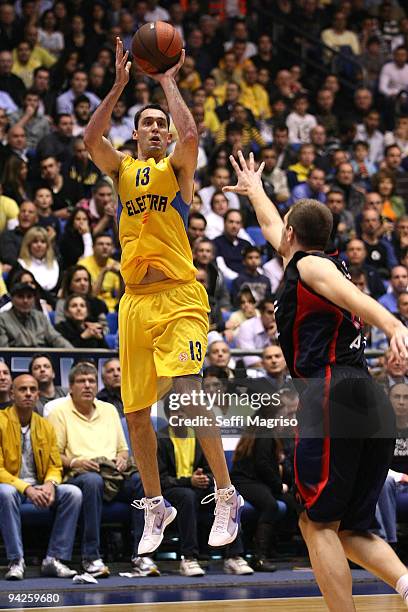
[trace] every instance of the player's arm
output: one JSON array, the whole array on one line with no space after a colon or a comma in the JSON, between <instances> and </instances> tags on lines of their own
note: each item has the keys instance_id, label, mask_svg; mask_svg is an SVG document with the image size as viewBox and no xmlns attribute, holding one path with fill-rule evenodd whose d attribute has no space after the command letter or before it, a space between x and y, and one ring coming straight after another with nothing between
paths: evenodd
<instances>
[{"instance_id":1,"label":"player's arm","mask_svg":"<svg viewBox=\"0 0 408 612\"><path fill-rule=\"evenodd\" d=\"M251 152L249 156L249 166L245 161L242 151L238 151L239 165L232 155L230 161L237 175L238 181L235 186L225 186L222 191L230 191L242 195L246 195L250 200L253 206L264 237L271 243L275 250L278 250L284 224L277 209L271 200L267 196L263 188L261 179L264 163L259 166L258 170L255 170L254 154ZM284 259L284 266L287 262Z\"/></svg>"},{"instance_id":2,"label":"player's arm","mask_svg":"<svg viewBox=\"0 0 408 612\"><path fill-rule=\"evenodd\" d=\"M357 288L352 282L345 278L332 261L311 255L300 260L297 265L301 279L314 291L340 307L357 315L366 322L383 330L389 339L391 348L395 357L408 359L408 353L406 343L408 339L408 329L395 317L380 304Z\"/></svg>"},{"instance_id":3,"label":"player's arm","mask_svg":"<svg viewBox=\"0 0 408 612\"><path fill-rule=\"evenodd\" d=\"M185 59L185 51L182 50L180 59L178 63L163 74L149 75L155 80L159 82L165 94L167 101L170 113L178 134L178 139L175 148L170 157L171 163L178 180L183 200L187 203L191 203L193 192L193 180L197 164L198 150L198 133L194 119L185 103L176 83L175 77L183 64Z\"/></svg>"},{"instance_id":4,"label":"player's arm","mask_svg":"<svg viewBox=\"0 0 408 612\"><path fill-rule=\"evenodd\" d=\"M112 88L93 114L84 133L84 143L94 162L102 172L110 176L113 180L117 180L120 163L124 157L123 153L117 151L108 140L103 135L108 127L112 112L114 107L121 95L129 79L129 72L131 64L128 60L128 51L123 55L123 43L118 37L116 40L116 77Z\"/></svg>"}]
</instances>

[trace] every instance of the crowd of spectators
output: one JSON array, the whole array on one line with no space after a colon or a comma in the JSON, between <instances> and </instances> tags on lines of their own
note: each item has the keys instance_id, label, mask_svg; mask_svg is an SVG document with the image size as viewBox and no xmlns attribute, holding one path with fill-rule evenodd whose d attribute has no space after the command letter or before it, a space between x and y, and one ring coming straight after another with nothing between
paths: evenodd
<instances>
[{"instance_id":1,"label":"crowd of spectators","mask_svg":"<svg viewBox=\"0 0 408 612\"><path fill-rule=\"evenodd\" d=\"M113 184L91 161L82 138L91 114L112 86L115 76L115 37L120 36L128 50L134 33L142 24L159 19L170 22L181 34L187 55L177 82L196 122L200 142L194 194L187 229L199 280L207 290L211 307L209 345L204 383L209 388L239 388L244 379L248 392L278 390L289 413L297 408L278 340L273 303L283 277L282 259L265 243L249 199L221 189L235 182L229 156L253 151L257 164L265 162L262 178L265 191L283 214L300 198L315 198L333 212L334 224L328 251L337 251L349 266L351 281L408 324L408 16L405 3L397 0L243 0L237 1L77 0L0 0L0 347L117 348L118 340L114 323L123 287ZM55 426L56 436L44 425L52 447L58 444L61 457L58 479L77 483L94 524L85 527L82 551L85 569L101 576L109 572L101 557L96 526L100 524L102 480L86 476L102 446L82 452L66 437L63 405L51 413L46 403L66 397L67 389L55 386L52 362L44 355L33 360L29 371L37 382L25 385L36 398L33 410ZM291 515L291 445L279 442L255 443L253 432L247 432L237 446L232 475L256 509L259 499L268 500L268 512L262 512L255 538L258 569L269 567L271 534L276 531L279 499L286 504L287 517ZM407 477L408 372L405 366L391 361L386 357L369 361L371 370L388 390L399 420L395 471L390 473L379 509L384 538L395 542L395 515ZM135 113L148 103L167 104L162 90L132 63L130 81L115 107L106 136L121 152L137 155L132 133ZM182 451L200 457L200 448L177 441L172 434L160 447L163 484L172 500L187 512L213 481L202 460L190 464L191 473L181 473L173 460ZM117 412L124 426L119 363L107 361L100 400L117 408L110 415L117 427ZM187 575L200 575L197 534L193 525L180 539L186 562L180 569ZM61 561L69 549L53 548L44 561L44 573L71 575ZM248 573L240 540L224 561L226 572ZM91 388L92 402L80 400L77 413L98 414L94 370L81 372ZM0 407L9 412L11 379L6 366L0 363ZM387 351L387 340L379 329L366 327L367 347ZM155 563L133 555L133 572L158 573ZM127 446L118 432L116 449L110 449L109 460L127 459ZM0 504L11 503L10 481L0 475ZM231 359L230 348L262 351L262 355ZM10 561L22 559L21 537L17 543L7 544ZM47 485L39 505L55 503L55 492ZM74 371L65 413L70 411L76 387ZM8 419L15 424L19 385L13 392L14 412ZM37 473L35 485L43 488L47 479L44 471ZM83 473L79 478L71 473L77 459ZM140 482L129 484L135 498L140 494ZM170 153L178 137L172 123ZM12 570L23 576L22 562ZM32 461L24 475L32 479ZM264 468L275 457L271 470Z\"/></svg>"}]
</instances>

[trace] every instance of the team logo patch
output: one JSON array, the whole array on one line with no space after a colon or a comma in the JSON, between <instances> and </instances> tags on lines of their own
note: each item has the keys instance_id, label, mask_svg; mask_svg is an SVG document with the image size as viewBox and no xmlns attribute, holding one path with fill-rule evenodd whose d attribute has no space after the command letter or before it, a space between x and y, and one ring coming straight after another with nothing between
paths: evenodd
<instances>
[{"instance_id":1,"label":"team logo patch","mask_svg":"<svg viewBox=\"0 0 408 612\"><path fill-rule=\"evenodd\" d=\"M179 361L183 362L188 360L188 356L187 352L181 352L179 355Z\"/></svg>"}]
</instances>

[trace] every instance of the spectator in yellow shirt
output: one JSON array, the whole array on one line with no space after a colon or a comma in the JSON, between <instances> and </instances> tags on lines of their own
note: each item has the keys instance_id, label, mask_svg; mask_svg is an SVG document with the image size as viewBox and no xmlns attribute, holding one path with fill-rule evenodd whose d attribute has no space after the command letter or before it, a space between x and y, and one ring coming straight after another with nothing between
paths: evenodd
<instances>
[{"instance_id":1,"label":"spectator in yellow shirt","mask_svg":"<svg viewBox=\"0 0 408 612\"><path fill-rule=\"evenodd\" d=\"M36 25L30 24L26 26L24 31L25 35L25 39L32 47L32 58L39 61L39 64L44 67L49 69L57 62L56 57L39 44L39 31Z\"/></svg>"},{"instance_id":2,"label":"spectator in yellow shirt","mask_svg":"<svg viewBox=\"0 0 408 612\"><path fill-rule=\"evenodd\" d=\"M251 62L243 68L243 78L240 84L241 88L240 102L246 107L251 109L254 116L257 120L268 119L271 115L269 97L267 92L262 85L257 82L258 72L255 66Z\"/></svg>"},{"instance_id":3,"label":"spectator in yellow shirt","mask_svg":"<svg viewBox=\"0 0 408 612\"><path fill-rule=\"evenodd\" d=\"M94 238L94 254L79 260L78 264L84 266L89 272L91 276L93 287L93 292L95 296L104 301L111 312L115 311L115 308L119 301L122 291L122 285L119 262L113 259L114 245L112 238L109 234L99 233Z\"/></svg>"},{"instance_id":4,"label":"spectator in yellow shirt","mask_svg":"<svg viewBox=\"0 0 408 612\"><path fill-rule=\"evenodd\" d=\"M181 90L187 90L191 92L201 86L201 79L199 73L195 69L195 61L193 57L187 55L184 63L180 70L180 79L178 85Z\"/></svg>"},{"instance_id":5,"label":"spectator in yellow shirt","mask_svg":"<svg viewBox=\"0 0 408 612\"><path fill-rule=\"evenodd\" d=\"M11 230L15 228L18 224L18 220L19 208L17 202L13 199L3 195L2 185L0 183L0 233L6 230Z\"/></svg>"},{"instance_id":6,"label":"spectator in yellow shirt","mask_svg":"<svg viewBox=\"0 0 408 612\"><path fill-rule=\"evenodd\" d=\"M314 167L315 154L315 150L314 145L310 144L302 144L299 150L299 159L297 163L289 166L288 170L296 175L296 179L297 183L301 183L306 181L308 177L310 172Z\"/></svg>"}]
</instances>

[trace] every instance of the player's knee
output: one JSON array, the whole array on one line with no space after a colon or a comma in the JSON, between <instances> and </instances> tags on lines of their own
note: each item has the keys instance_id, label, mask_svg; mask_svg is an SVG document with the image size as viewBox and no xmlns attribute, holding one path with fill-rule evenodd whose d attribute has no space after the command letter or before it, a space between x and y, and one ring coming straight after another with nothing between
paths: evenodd
<instances>
[{"instance_id":1,"label":"player's knee","mask_svg":"<svg viewBox=\"0 0 408 612\"><path fill-rule=\"evenodd\" d=\"M134 428L139 428L145 426L151 426L151 422L150 415L151 411L150 407L146 408L127 413L126 418L127 424L129 429Z\"/></svg>"}]
</instances>

